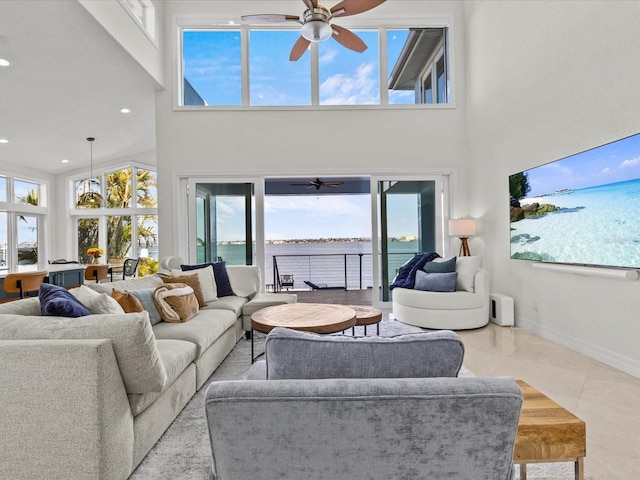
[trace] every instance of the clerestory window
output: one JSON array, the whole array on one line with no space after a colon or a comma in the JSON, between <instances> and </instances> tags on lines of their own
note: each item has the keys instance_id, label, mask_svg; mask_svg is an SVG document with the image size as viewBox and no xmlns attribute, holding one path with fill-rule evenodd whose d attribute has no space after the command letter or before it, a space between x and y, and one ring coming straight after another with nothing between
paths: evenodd
<instances>
[{"instance_id":1,"label":"clerestory window","mask_svg":"<svg viewBox=\"0 0 640 480\"><path fill-rule=\"evenodd\" d=\"M269 29L255 26L205 28L181 25L180 29L181 47L181 82L178 106L195 107L231 107L371 105L451 104L450 48L447 40L449 27L399 28L351 28L369 47L362 53L357 53L342 46L332 39L317 43L312 43L297 61L289 61L289 54L299 35L299 30Z\"/></svg>"}]
</instances>

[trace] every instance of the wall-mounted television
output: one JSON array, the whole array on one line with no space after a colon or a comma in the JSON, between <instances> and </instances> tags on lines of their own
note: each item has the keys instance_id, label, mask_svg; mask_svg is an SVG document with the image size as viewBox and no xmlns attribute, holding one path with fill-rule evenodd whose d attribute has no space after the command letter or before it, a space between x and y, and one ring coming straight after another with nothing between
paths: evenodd
<instances>
[{"instance_id":1,"label":"wall-mounted television","mask_svg":"<svg viewBox=\"0 0 640 480\"><path fill-rule=\"evenodd\" d=\"M510 202L511 258L556 263L595 266L640 268L640 133L509 176Z\"/></svg>"}]
</instances>

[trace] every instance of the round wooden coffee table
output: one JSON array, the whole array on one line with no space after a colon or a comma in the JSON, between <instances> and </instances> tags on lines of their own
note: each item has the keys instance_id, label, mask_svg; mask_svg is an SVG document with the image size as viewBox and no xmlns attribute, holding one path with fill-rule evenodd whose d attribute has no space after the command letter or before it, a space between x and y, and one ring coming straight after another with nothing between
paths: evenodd
<instances>
[{"instance_id":1,"label":"round wooden coffee table","mask_svg":"<svg viewBox=\"0 0 640 480\"><path fill-rule=\"evenodd\" d=\"M266 334L276 327L283 327L322 334L333 333L345 330L356 325L356 312L353 308L342 305L332 304L300 303L293 303L267 307L251 314L251 325L252 329ZM251 339L252 339L251 357L254 361L254 336L252 331Z\"/></svg>"}]
</instances>

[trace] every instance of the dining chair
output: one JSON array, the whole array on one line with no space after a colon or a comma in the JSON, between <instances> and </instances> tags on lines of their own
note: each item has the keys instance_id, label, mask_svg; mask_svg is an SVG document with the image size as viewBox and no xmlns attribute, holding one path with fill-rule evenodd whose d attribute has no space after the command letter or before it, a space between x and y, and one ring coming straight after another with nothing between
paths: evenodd
<instances>
[{"instance_id":1,"label":"dining chair","mask_svg":"<svg viewBox=\"0 0 640 480\"><path fill-rule=\"evenodd\" d=\"M14 294L19 294L20 299L25 298L28 293L38 291L40 286L44 281L49 272L46 271L38 271L34 272L10 273L4 278L3 289L5 293Z\"/></svg>"},{"instance_id":2,"label":"dining chair","mask_svg":"<svg viewBox=\"0 0 640 480\"><path fill-rule=\"evenodd\" d=\"M107 279L109 276L109 265L97 264L99 265L87 265L84 276L85 280L92 280L96 283L100 283L100 281Z\"/></svg>"}]
</instances>

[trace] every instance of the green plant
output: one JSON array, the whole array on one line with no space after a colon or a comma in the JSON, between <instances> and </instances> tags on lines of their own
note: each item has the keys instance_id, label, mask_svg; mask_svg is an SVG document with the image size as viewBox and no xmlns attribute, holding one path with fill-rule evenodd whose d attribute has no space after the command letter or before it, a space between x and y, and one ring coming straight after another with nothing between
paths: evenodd
<instances>
[{"instance_id":1,"label":"green plant","mask_svg":"<svg viewBox=\"0 0 640 480\"><path fill-rule=\"evenodd\" d=\"M510 176L509 179L509 184L510 196L519 200L525 197L529 192L531 188L529 184L527 175L524 171Z\"/></svg>"}]
</instances>

